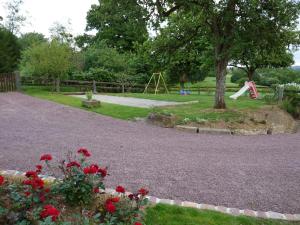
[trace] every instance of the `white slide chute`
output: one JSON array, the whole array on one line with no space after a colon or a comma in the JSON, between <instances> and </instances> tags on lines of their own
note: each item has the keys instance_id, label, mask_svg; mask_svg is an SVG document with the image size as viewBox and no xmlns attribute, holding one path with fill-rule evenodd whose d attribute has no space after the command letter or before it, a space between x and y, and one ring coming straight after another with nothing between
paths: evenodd
<instances>
[{"instance_id":1,"label":"white slide chute","mask_svg":"<svg viewBox=\"0 0 300 225\"><path fill-rule=\"evenodd\" d=\"M235 100L242 95L247 91L251 92L250 93L250 97L253 99L257 99L258 97L258 93L255 83L252 81L246 81L243 87L236 93L230 96L230 98L234 99Z\"/></svg>"},{"instance_id":2,"label":"white slide chute","mask_svg":"<svg viewBox=\"0 0 300 225\"><path fill-rule=\"evenodd\" d=\"M235 100L242 95L251 88L250 87L250 86L248 82L245 82L244 86L237 92L229 97L233 99Z\"/></svg>"}]
</instances>

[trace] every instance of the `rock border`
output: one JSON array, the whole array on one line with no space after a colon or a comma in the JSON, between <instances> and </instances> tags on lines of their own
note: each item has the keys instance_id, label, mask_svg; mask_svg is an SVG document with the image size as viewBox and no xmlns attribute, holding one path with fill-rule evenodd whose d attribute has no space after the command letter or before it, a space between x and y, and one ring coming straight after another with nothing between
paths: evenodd
<instances>
[{"instance_id":1,"label":"rock border","mask_svg":"<svg viewBox=\"0 0 300 225\"><path fill-rule=\"evenodd\" d=\"M300 221L300 214L286 214L270 211L266 212L260 211L256 211L248 209L228 208L228 207L212 205L208 204L201 204L193 202L186 201L182 201L166 199L162 199L152 196L147 196L148 200L153 204L157 204L159 203L171 205L175 205L185 207L194 208L202 210L209 210L223 213L228 214L234 216L246 216L258 218L271 219L283 220L290 221ZM13 170L0 170L0 175L9 176L25 176L24 172ZM50 183L57 179L51 176L43 175L39 175L43 180ZM106 188L105 191L108 194L114 195L118 193L114 189ZM130 194L128 191L126 194Z\"/></svg>"}]
</instances>

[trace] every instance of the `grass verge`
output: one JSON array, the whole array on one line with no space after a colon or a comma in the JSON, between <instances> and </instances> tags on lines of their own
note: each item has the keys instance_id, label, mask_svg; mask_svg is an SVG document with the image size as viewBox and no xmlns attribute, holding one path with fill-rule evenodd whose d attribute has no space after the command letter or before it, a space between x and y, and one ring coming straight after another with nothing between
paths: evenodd
<instances>
[{"instance_id":1,"label":"grass verge","mask_svg":"<svg viewBox=\"0 0 300 225\"><path fill-rule=\"evenodd\" d=\"M66 105L86 110L113 117L115 118L127 120L132 119L136 117L146 117L152 109L140 108L132 107L106 103L101 102L101 107L94 109L89 109L82 107L81 99L79 98L74 97L61 94L54 93L35 87L37 88L31 88L33 87L27 88L25 87L23 91L24 91L24 93L29 95L35 97L47 100Z\"/></svg>"},{"instance_id":2,"label":"grass verge","mask_svg":"<svg viewBox=\"0 0 300 225\"><path fill-rule=\"evenodd\" d=\"M243 216L239 216L237 217L229 215L211 211L205 210L199 210L190 208L186 208L177 206L171 206L162 204L158 204L153 207L149 207L146 212L146 224L149 225L300 225L300 222L292 222L277 220L271 220L261 219Z\"/></svg>"}]
</instances>

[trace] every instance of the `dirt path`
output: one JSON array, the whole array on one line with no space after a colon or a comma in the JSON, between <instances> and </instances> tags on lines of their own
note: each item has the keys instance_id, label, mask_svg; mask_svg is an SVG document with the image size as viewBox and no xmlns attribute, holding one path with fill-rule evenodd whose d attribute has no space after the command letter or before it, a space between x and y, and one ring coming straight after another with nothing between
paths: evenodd
<instances>
[{"instance_id":1,"label":"dirt path","mask_svg":"<svg viewBox=\"0 0 300 225\"><path fill-rule=\"evenodd\" d=\"M231 207L248 208L259 210L270 210L286 213L300 213L300 134L265 136L224 136L191 134L169 129L165 129L144 124L118 120L73 108L15 93L1 93L0 98L0 169L29 170L38 160L41 153L52 153L57 160L69 150L75 150L80 146L85 146L91 150L96 161L102 165L108 165L111 176L107 179L107 186L112 187L118 184L124 185L130 189L135 189L141 186L149 187L153 196L164 198L187 200L202 203L209 203Z\"/></svg>"}]
</instances>

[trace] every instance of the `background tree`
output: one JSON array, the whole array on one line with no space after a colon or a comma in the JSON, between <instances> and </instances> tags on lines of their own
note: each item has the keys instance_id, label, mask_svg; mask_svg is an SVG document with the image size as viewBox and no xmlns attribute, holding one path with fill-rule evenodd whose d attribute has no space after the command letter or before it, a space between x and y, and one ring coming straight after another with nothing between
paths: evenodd
<instances>
[{"instance_id":1,"label":"background tree","mask_svg":"<svg viewBox=\"0 0 300 225\"><path fill-rule=\"evenodd\" d=\"M23 23L26 21L26 17L20 13L20 9L23 3L23 0L8 0L6 4L7 14L6 22L5 25L8 30L14 34L18 34L20 31L20 27L25 24Z\"/></svg>"},{"instance_id":2,"label":"background tree","mask_svg":"<svg viewBox=\"0 0 300 225\"><path fill-rule=\"evenodd\" d=\"M147 29L147 17L146 19L147 12L142 6L137 3L137 0L99 0L99 5L93 5L87 15L87 30L91 30L96 29L97 31L96 37L92 40L106 40L108 46L116 48L119 52L134 51L135 43L142 43L146 40L148 36Z\"/></svg>"},{"instance_id":3,"label":"background tree","mask_svg":"<svg viewBox=\"0 0 300 225\"><path fill-rule=\"evenodd\" d=\"M30 32L28 33L22 34L18 41L22 50L24 50L38 44L45 42L47 42L47 40L43 34L34 32Z\"/></svg>"},{"instance_id":4,"label":"background tree","mask_svg":"<svg viewBox=\"0 0 300 225\"><path fill-rule=\"evenodd\" d=\"M147 6L149 10L154 13L154 18L162 19L171 15L171 14L183 11L187 13L192 13L199 16L197 27L202 30L202 31L211 42L214 49L214 60L216 76L215 108L225 108L225 92L226 70L229 62L232 58L232 52L235 41L239 35L238 31L242 23L241 18L246 17L252 23L260 23L259 18L264 14L269 26L272 26L271 30L282 29L285 25L292 28L296 21L296 18L299 14L299 2L290 0L270 1L250 1L228 0L216 0L212 1L202 0L167 0L163 1L159 0L140 0L142 4ZM250 34L252 25L247 29ZM273 39L278 38L274 34ZM277 21L279 20L283 20L279 23Z\"/></svg>"},{"instance_id":5,"label":"background tree","mask_svg":"<svg viewBox=\"0 0 300 225\"><path fill-rule=\"evenodd\" d=\"M49 43L48 42L35 45L23 51L20 66L22 75L32 76L36 77L40 77L44 79L52 79L54 82L56 91L59 92L60 90L60 83L61 79L67 77L69 71L72 66L72 51L70 47L66 44L61 43L56 40L54 40Z\"/></svg>"},{"instance_id":6,"label":"background tree","mask_svg":"<svg viewBox=\"0 0 300 225\"><path fill-rule=\"evenodd\" d=\"M278 14L274 15L278 11L270 10L266 11L265 8L267 7L271 8L275 6L271 1L268 5L261 5L255 1L247 6L240 19L240 25L237 31L238 34L233 47L232 61L231 65L240 68L246 72L249 80L253 80L253 77L256 70L262 68L278 68L291 66L294 62L291 47L299 44L299 37L295 30L297 27L298 9L296 7L292 7L284 9ZM273 20L269 18L275 18Z\"/></svg>"},{"instance_id":7,"label":"background tree","mask_svg":"<svg viewBox=\"0 0 300 225\"><path fill-rule=\"evenodd\" d=\"M18 43L17 37L15 35L5 28L0 26L0 73L3 73L12 72L17 69L18 64L20 56L20 47Z\"/></svg>"}]
</instances>

